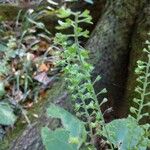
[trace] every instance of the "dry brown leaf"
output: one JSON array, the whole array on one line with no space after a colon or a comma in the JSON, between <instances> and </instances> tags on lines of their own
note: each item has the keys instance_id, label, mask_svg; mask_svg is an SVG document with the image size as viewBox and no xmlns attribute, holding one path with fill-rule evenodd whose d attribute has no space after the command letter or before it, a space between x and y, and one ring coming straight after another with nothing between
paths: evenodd
<instances>
[{"instance_id":1,"label":"dry brown leaf","mask_svg":"<svg viewBox=\"0 0 150 150\"><path fill-rule=\"evenodd\" d=\"M45 41L40 41L39 46L39 51L43 51L41 52L45 51L44 52L49 48L49 44Z\"/></svg>"},{"instance_id":2,"label":"dry brown leaf","mask_svg":"<svg viewBox=\"0 0 150 150\"><path fill-rule=\"evenodd\" d=\"M39 67L38 70L40 72L46 72L50 69L49 68L46 64L42 63Z\"/></svg>"},{"instance_id":3,"label":"dry brown leaf","mask_svg":"<svg viewBox=\"0 0 150 150\"><path fill-rule=\"evenodd\" d=\"M39 75L34 76L34 79L41 83L45 85L47 85L53 80L53 76L52 78L48 77L46 72L42 72L42 73L37 74Z\"/></svg>"}]
</instances>

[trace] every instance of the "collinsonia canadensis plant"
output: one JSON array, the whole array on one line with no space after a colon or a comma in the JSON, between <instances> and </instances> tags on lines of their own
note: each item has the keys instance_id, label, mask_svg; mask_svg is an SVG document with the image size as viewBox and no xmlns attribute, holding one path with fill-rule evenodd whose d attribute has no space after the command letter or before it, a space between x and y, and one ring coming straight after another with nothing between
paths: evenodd
<instances>
[{"instance_id":1,"label":"collinsonia canadensis plant","mask_svg":"<svg viewBox=\"0 0 150 150\"><path fill-rule=\"evenodd\" d=\"M79 39L82 38L87 38L89 33L89 31L85 30L81 27L81 24L86 23L91 24L92 19L90 15L88 9L83 12L74 12L70 9L63 6L58 10L58 14L56 15L61 19L57 21L59 25L56 28L59 30L64 30L68 29L73 31L74 32L69 34L57 33L54 40L55 44L62 49L61 53L59 55L61 56L62 60L57 63L61 65L65 76L66 86L67 86L74 104L74 108L76 113L76 116L81 119L84 123L86 130L87 137L84 142L84 144L89 146L90 145L94 146L96 136L97 136L101 135L101 131L102 125L106 132L107 132L106 128L105 127L105 122L103 116L103 115L100 109L101 105L107 101L107 99L105 99L99 104L97 97L98 95L106 92L106 89L104 89L97 94L95 93L93 85L101 78L98 76L93 83L91 77L91 73L93 69L93 66L87 62L88 56L88 51L81 46L80 43ZM109 141L109 136L107 133L107 138ZM80 139L76 139L77 142Z\"/></svg>"},{"instance_id":2,"label":"collinsonia canadensis plant","mask_svg":"<svg viewBox=\"0 0 150 150\"><path fill-rule=\"evenodd\" d=\"M59 26L56 28L60 30L70 28L74 29L73 30L73 34L67 34L57 33L56 36L55 40L56 44L60 44L63 49L62 56L63 60L59 63L63 66L63 70L66 77L65 78L68 89L70 92L71 96L75 106L76 116L83 120L85 122L86 130L87 128L87 133L90 138L90 142L86 144L94 144L94 139L96 135L96 134L100 134L101 125L104 125L104 120L100 107L103 103L107 101L106 99L103 100L101 104L99 104L96 93L95 94L94 88L93 86L95 82L99 80L101 78L98 76L93 83L91 80L91 73L93 69L93 66L87 62L88 56L88 51L81 46L78 38L87 37L89 32L87 30L83 30L80 26L81 23L92 23L91 20L92 19L90 15L89 16L89 11L85 10L84 12L73 12L69 9L62 7L58 13L58 17L64 19L64 20L58 20ZM99 94L105 93L106 91L104 88ZM69 18L71 15L74 19L74 20ZM70 42L69 39L74 39Z\"/></svg>"},{"instance_id":3,"label":"collinsonia canadensis plant","mask_svg":"<svg viewBox=\"0 0 150 150\"><path fill-rule=\"evenodd\" d=\"M149 92L150 88L150 43L147 39L146 43L148 46L148 48L144 48L143 51L143 52L147 53L147 56L148 60L146 61L138 60L137 63L137 67L135 71L135 72L138 76L137 80L138 84L139 85L135 88L135 92L140 96L138 98L134 98L133 101L135 103L135 107L131 107L130 109L131 113L133 113L135 118L137 121L138 122L143 118L148 116L150 115L149 112L143 113L143 111L146 107L150 107L150 103L148 99L147 99L150 95L150 90Z\"/></svg>"}]
</instances>

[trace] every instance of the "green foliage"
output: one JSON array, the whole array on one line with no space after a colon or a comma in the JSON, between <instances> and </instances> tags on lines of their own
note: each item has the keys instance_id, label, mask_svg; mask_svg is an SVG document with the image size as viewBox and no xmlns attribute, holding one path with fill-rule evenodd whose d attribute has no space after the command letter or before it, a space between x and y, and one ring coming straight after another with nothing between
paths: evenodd
<instances>
[{"instance_id":1,"label":"green foliage","mask_svg":"<svg viewBox=\"0 0 150 150\"><path fill-rule=\"evenodd\" d=\"M9 24L4 22L0 23L0 27L2 30L0 36L0 71L0 80L1 78L0 87L0 95L1 101L7 100L10 104L14 106L13 108L21 111L25 118L28 123L30 123L25 111L20 104L26 100L26 98L36 100L39 90L39 83L33 83L33 73L35 65L38 62L33 62L30 56L34 57L34 52L32 49L32 44L34 42L37 28L43 29L40 32L44 31L46 37L46 34L50 34L45 27L42 22L36 21L39 19L37 18L41 16L41 13L34 12L33 10L29 9L25 14L21 16L22 11L20 11L17 17L16 22L14 22L13 27L11 27L11 23ZM14 117L13 110L9 109L8 107L4 107L0 107L0 111L4 111L5 108L6 108L5 112L7 113L8 110L9 115L7 119L7 121L10 117L10 124L13 124L13 121L15 121ZM4 116L4 112L2 115L0 115L0 119L3 120ZM29 95L30 92L33 87L35 88L30 96ZM37 34L36 39L39 43L39 37ZM32 43L29 40L30 38L32 41ZM35 42L33 45L35 46L36 44ZM5 92L5 87L7 87L7 88ZM3 122L1 123L0 121L0 124L4 124ZM8 30L8 27L10 31L6 31ZM8 121L5 123L8 124ZM12 112L12 116L10 115Z\"/></svg>"},{"instance_id":2,"label":"green foliage","mask_svg":"<svg viewBox=\"0 0 150 150\"><path fill-rule=\"evenodd\" d=\"M85 140L86 136L84 125L81 121L67 111L62 108L58 106L53 105L49 105L51 106L47 109L47 113L49 117L52 117L61 119L62 124L64 128L68 131L69 131L71 137L75 137L78 138L78 141L82 142L84 138Z\"/></svg>"},{"instance_id":3,"label":"green foliage","mask_svg":"<svg viewBox=\"0 0 150 150\"><path fill-rule=\"evenodd\" d=\"M111 122L107 124L106 123L107 132L111 134L108 135L110 135L109 139L113 144L115 147L116 148L123 150L146 150L149 142L148 137L145 136L145 131L142 127L138 125L135 119L131 117L127 117L129 118L122 119L118 119ZM103 135L107 137L107 134L104 129L103 131Z\"/></svg>"},{"instance_id":4,"label":"green foliage","mask_svg":"<svg viewBox=\"0 0 150 150\"><path fill-rule=\"evenodd\" d=\"M2 82L0 82L0 98L5 95L5 90L4 83Z\"/></svg>"},{"instance_id":5,"label":"green foliage","mask_svg":"<svg viewBox=\"0 0 150 150\"><path fill-rule=\"evenodd\" d=\"M57 16L62 20L58 20L58 25L56 28L61 31L68 28L72 29L73 33L71 34L56 33L54 40L55 45L59 48L63 49L60 54L63 59L57 63L62 66L62 69L65 75L66 85L67 86L73 101L77 117L83 120L86 130L84 134L84 139L81 138L79 141L83 141L88 146L94 145L94 140L97 135L100 134L101 126L105 126L104 118L100 109L100 106L108 100L104 99L100 105L99 103L93 85L101 78L98 76L93 83L91 80L91 73L93 69L93 66L87 62L88 56L88 51L80 45L79 38L88 37L89 31L85 30L81 27L81 23L85 23L92 24L92 19L90 15L88 9L83 12L74 12L70 9L63 6L58 10ZM64 115L64 110L59 108L59 110L50 108L48 111L52 116L57 118L61 118L62 121L65 128L69 128L70 131L74 131L74 134L72 136L76 136L80 130L77 123L75 123L74 119L71 119L72 115L70 115L65 111ZM102 94L106 92L105 88L98 94ZM74 127L79 130L78 132L74 129ZM86 138L85 133L87 134L88 138ZM66 113L68 117L66 119Z\"/></svg>"},{"instance_id":6,"label":"green foliage","mask_svg":"<svg viewBox=\"0 0 150 150\"><path fill-rule=\"evenodd\" d=\"M13 125L14 124L16 120L16 116L14 115L13 110L7 103L0 103L0 124L5 125Z\"/></svg>"},{"instance_id":7,"label":"green foliage","mask_svg":"<svg viewBox=\"0 0 150 150\"><path fill-rule=\"evenodd\" d=\"M150 114L149 114L150 112L143 113L143 111L147 106L147 108L150 107L150 103L148 98L150 97L150 66L150 42L148 41L146 41L146 43L148 46L148 48L144 48L143 51L143 52L147 53L147 56L148 60L146 61L138 60L137 63L137 67L135 71L135 72L138 76L137 80L138 84L138 85L135 89L135 91L137 94L138 95L137 98L134 98L133 101L135 104L135 106L131 107L130 110L132 114L133 114L137 121L138 122L143 118L149 116Z\"/></svg>"},{"instance_id":8,"label":"green foliage","mask_svg":"<svg viewBox=\"0 0 150 150\"><path fill-rule=\"evenodd\" d=\"M62 124L64 128L65 129L57 129L54 131L49 131L49 129L47 128L43 128L42 131L42 136L43 142L47 149L51 149L53 147L54 149L58 149L58 150L63 147L69 148L73 150L75 150L79 148L85 140L86 138L86 134L84 124L74 116L67 111L60 107L54 105L50 105L50 106L47 110L47 112L48 116L56 118L61 119ZM61 144L62 146L62 147L60 146ZM59 144L59 148L58 146Z\"/></svg>"},{"instance_id":9,"label":"green foliage","mask_svg":"<svg viewBox=\"0 0 150 150\"><path fill-rule=\"evenodd\" d=\"M51 131L46 127L45 126L42 130L42 135L43 143L45 146L46 150L77 150L77 145L73 144L74 143L69 142L69 132L64 129L56 129L55 131Z\"/></svg>"},{"instance_id":10,"label":"green foliage","mask_svg":"<svg viewBox=\"0 0 150 150\"><path fill-rule=\"evenodd\" d=\"M2 76L3 75L7 75L9 73L9 69L10 69L6 60L5 59L1 59L0 62L1 66L0 64L0 75ZM0 44L0 52L4 52L7 51L7 46L3 45L5 44Z\"/></svg>"},{"instance_id":11,"label":"green foliage","mask_svg":"<svg viewBox=\"0 0 150 150\"><path fill-rule=\"evenodd\" d=\"M85 23L92 24L91 20L92 20L88 10L86 10L83 12L74 12L69 9L65 9L63 6L58 13L58 17L62 19L58 21L59 26L57 26L58 31L59 30L63 30L69 28L73 29L73 34L67 34L57 33L55 38L54 41L57 45L62 47L63 51L60 55L63 58L61 62L60 60L57 64L63 66L63 70L65 75L66 84L71 95L74 105L77 117L84 121L86 127L87 133L91 140L87 140L86 143L87 144L91 145L91 143L94 144L94 140L95 136L100 133L101 126L104 126L105 122L101 111L100 106L107 101L106 99L100 104L99 104L96 93L95 93L93 85L96 82L101 78L97 77L93 83L91 80L91 73L93 69L93 66L87 62L88 56L88 51L81 46L79 40L79 38L88 37L89 31L85 30L81 27L81 23ZM106 92L105 88L98 94L102 94ZM69 17L72 16L71 18Z\"/></svg>"},{"instance_id":12,"label":"green foliage","mask_svg":"<svg viewBox=\"0 0 150 150\"><path fill-rule=\"evenodd\" d=\"M150 106L149 98L150 94L149 90L150 88L150 42L146 40L146 44L148 44L148 48L143 50L143 51L147 53L148 59L148 61L146 62L139 60L137 62L137 67L135 71L135 72L138 76L137 78L138 86L134 89L137 94L137 98L132 99L134 100L135 105L130 108L131 114L132 112L132 118L129 114L129 117L124 119L118 119L106 124L106 128L103 129L103 135L117 148L123 150L146 150L149 145L150 147L150 143L149 134L150 124L140 124L140 120L144 118L145 117L149 116L149 112L143 113L143 111L145 108ZM109 132L109 137L108 135Z\"/></svg>"}]
</instances>

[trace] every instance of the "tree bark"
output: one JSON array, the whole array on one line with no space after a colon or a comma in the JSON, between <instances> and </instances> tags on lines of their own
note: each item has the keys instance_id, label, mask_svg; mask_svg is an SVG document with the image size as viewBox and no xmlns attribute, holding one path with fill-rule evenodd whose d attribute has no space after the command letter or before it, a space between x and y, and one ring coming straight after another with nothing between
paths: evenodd
<instances>
[{"instance_id":1,"label":"tree bark","mask_svg":"<svg viewBox=\"0 0 150 150\"><path fill-rule=\"evenodd\" d=\"M135 26L135 21L141 12L144 4L147 2L143 0L134 0L130 1L126 0L115 0L109 5L105 12L100 19L93 33L86 46L90 50L91 56L90 62L92 62L95 67L93 74L93 78L100 74L102 78L95 86L96 92L99 92L102 88L106 88L108 92L107 96L110 104L105 104L107 105L104 109L109 107L113 107L114 111L113 115L117 118L124 116L124 112L120 112L124 106L124 102L122 101L127 74L128 56L129 56L131 39L132 33ZM104 97L100 97L101 100Z\"/></svg>"},{"instance_id":2,"label":"tree bark","mask_svg":"<svg viewBox=\"0 0 150 150\"><path fill-rule=\"evenodd\" d=\"M124 108L126 108L126 112L128 112L130 106L133 106L133 101L132 101L135 96L136 99L138 95L134 92L135 87L137 86L137 82L136 80L137 76L134 71L137 66L137 60L143 60L147 62L147 54L146 56L144 52L143 54L143 48L146 48L147 44L146 46L145 41L150 39L150 35L149 37L148 34L150 31L150 1L148 1L144 8L142 12L140 12L140 16L137 20L136 23L137 25L134 30L131 43L131 50L129 63L128 72L128 78L126 86L126 92L125 90L124 101L125 99L127 106ZM150 96L146 98L149 102ZM150 110L146 109L148 110L145 111L150 112ZM148 116L147 121L148 121L148 117L149 119L150 122L150 118Z\"/></svg>"}]
</instances>

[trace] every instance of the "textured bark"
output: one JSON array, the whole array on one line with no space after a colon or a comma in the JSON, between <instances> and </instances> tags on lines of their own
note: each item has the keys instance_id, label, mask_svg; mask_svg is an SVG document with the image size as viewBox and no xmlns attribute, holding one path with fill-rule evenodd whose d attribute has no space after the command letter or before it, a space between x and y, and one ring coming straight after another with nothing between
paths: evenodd
<instances>
[{"instance_id":1,"label":"textured bark","mask_svg":"<svg viewBox=\"0 0 150 150\"><path fill-rule=\"evenodd\" d=\"M133 1L125 0L114 0L109 6L103 15L100 19L93 33L86 46L90 51L91 53L91 62L94 62L95 69L93 73L93 77L95 77L100 74L102 78L100 82L96 84L95 88L97 92L101 89L105 87L108 91L108 99L110 103L110 106L113 106L115 117L119 117L123 114L121 114L121 110L124 105L124 102L122 101L122 97L124 93L124 86L126 79L127 74L128 56L129 55L131 38L135 23L135 21L144 5L147 2L143 0L131 0ZM107 107L109 107L108 105L107 103Z\"/></svg>"},{"instance_id":2,"label":"textured bark","mask_svg":"<svg viewBox=\"0 0 150 150\"><path fill-rule=\"evenodd\" d=\"M150 1L148 1L144 8L144 10L142 11L140 16L136 22L137 26L135 27L132 39L131 46L131 50L129 63L128 72L128 79L126 87L126 90L125 94L124 99L125 100L127 105L128 105L127 109L133 104L132 101L135 96L137 99L137 95L134 91L135 88L137 84L136 79L137 77L134 71L137 65L137 60L142 60L147 61L147 54L146 56L144 52L143 54L143 48L147 47L146 46L145 41L150 39L150 35L149 37L148 34L150 31ZM150 96L146 98L149 102ZM145 110L148 112L150 112L150 110ZM127 112L129 111L125 111Z\"/></svg>"}]
</instances>

